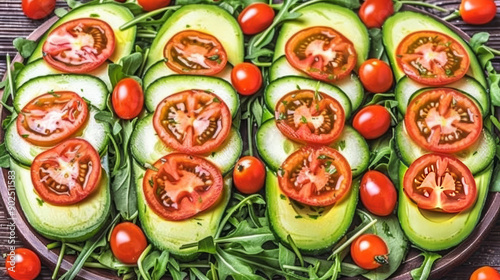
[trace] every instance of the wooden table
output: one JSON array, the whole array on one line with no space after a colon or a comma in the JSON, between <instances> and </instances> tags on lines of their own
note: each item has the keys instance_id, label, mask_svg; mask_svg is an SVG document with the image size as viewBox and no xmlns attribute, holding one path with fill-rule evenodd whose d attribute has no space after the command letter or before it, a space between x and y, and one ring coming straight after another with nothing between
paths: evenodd
<instances>
[{"instance_id":1,"label":"wooden table","mask_svg":"<svg viewBox=\"0 0 500 280\"><path fill-rule=\"evenodd\" d=\"M8 52L12 57L16 52L12 45L12 41L17 37L26 37L44 21L42 20L30 20L23 15L21 8L21 0L0 0L0 78L4 75L6 69L5 56ZM486 265L493 266L500 271L500 221L498 221L488 236L483 242L480 248L464 263L452 271L445 279L469 279L470 274L478 267ZM500 1L495 1L498 8L497 16L494 21L487 25L478 27L465 24L460 20L455 20L451 22L472 36L475 33L482 31L490 32L491 36L489 46L500 50ZM0 202L0 254L8 253L9 249L8 240L9 233L7 215L4 207ZM456 9L461 1L455 0L443 0L439 1L431 0L427 2L435 3L447 9ZM0 258L0 279L9 279L5 272L4 258ZM42 272L38 279L50 279L51 271L43 266ZM500 70L500 56L494 60L495 69ZM66 7L66 2L63 0L57 0L57 7ZM15 245L22 248L23 244L17 239Z\"/></svg>"}]
</instances>

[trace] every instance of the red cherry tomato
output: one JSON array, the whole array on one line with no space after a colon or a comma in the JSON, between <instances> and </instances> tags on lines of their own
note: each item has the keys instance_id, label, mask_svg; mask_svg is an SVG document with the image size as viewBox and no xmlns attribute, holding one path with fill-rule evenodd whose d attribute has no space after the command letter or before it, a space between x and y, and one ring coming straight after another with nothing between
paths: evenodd
<instances>
[{"instance_id":1,"label":"red cherry tomato","mask_svg":"<svg viewBox=\"0 0 500 280\"><path fill-rule=\"evenodd\" d=\"M462 0L459 11L462 18L466 23L478 25L485 24L491 21L495 16L497 12L497 8L493 0Z\"/></svg>"},{"instance_id":2,"label":"red cherry tomato","mask_svg":"<svg viewBox=\"0 0 500 280\"><path fill-rule=\"evenodd\" d=\"M32 280L36 278L40 273L41 269L41 263L39 257L32 251L28 249L24 248L19 248L13 251L14 254L8 253L5 262L8 275L12 278L16 280Z\"/></svg>"},{"instance_id":3,"label":"red cherry tomato","mask_svg":"<svg viewBox=\"0 0 500 280\"><path fill-rule=\"evenodd\" d=\"M24 13L28 18L35 19L41 19L46 17L54 11L56 4L56 0L22 0L22 8Z\"/></svg>"},{"instance_id":4,"label":"red cherry tomato","mask_svg":"<svg viewBox=\"0 0 500 280\"><path fill-rule=\"evenodd\" d=\"M140 84L135 79L131 78L126 78L119 81L115 87L112 94L112 102L113 108L116 114L122 119L132 119L138 116L141 112L143 108L144 102L144 96L142 88Z\"/></svg>"},{"instance_id":5,"label":"red cherry tomato","mask_svg":"<svg viewBox=\"0 0 500 280\"><path fill-rule=\"evenodd\" d=\"M233 85L238 92L243 95L250 95L254 94L261 88L262 84L262 76L261 72L259 68L253 64L244 62L236 65L232 70L231 75L231 81Z\"/></svg>"},{"instance_id":6,"label":"red cherry tomato","mask_svg":"<svg viewBox=\"0 0 500 280\"><path fill-rule=\"evenodd\" d=\"M264 165L260 160L255 157L251 156L245 156L238 161L234 169L233 174L234 183L237 189L241 192L245 194L251 194L256 193L261 190L264 185L266 172Z\"/></svg>"},{"instance_id":7,"label":"red cherry tomato","mask_svg":"<svg viewBox=\"0 0 500 280\"><path fill-rule=\"evenodd\" d=\"M370 270L375 269L383 265L388 264L388 248L384 240L378 236L373 234L364 234L357 238L351 245L351 256L355 263L361 268Z\"/></svg>"},{"instance_id":8,"label":"red cherry tomato","mask_svg":"<svg viewBox=\"0 0 500 280\"><path fill-rule=\"evenodd\" d=\"M360 187L360 197L363 204L371 213L380 216L386 216L391 214L395 207L397 199L397 194L393 183L388 177L379 171L372 170L369 171L363 176Z\"/></svg>"},{"instance_id":9,"label":"red cherry tomato","mask_svg":"<svg viewBox=\"0 0 500 280\"><path fill-rule=\"evenodd\" d=\"M500 280L500 273L495 269L489 266L484 266L475 270L472 274L470 278L470 280Z\"/></svg>"},{"instance_id":10,"label":"red cherry tomato","mask_svg":"<svg viewBox=\"0 0 500 280\"><path fill-rule=\"evenodd\" d=\"M167 6L170 4L171 0L137 0L139 5L146 11L151 11L159 9Z\"/></svg>"},{"instance_id":11,"label":"red cherry tomato","mask_svg":"<svg viewBox=\"0 0 500 280\"><path fill-rule=\"evenodd\" d=\"M394 6L392 0L366 0L361 6L359 10L359 15L364 24L369 28L381 28L386 19L394 13Z\"/></svg>"},{"instance_id":12,"label":"red cherry tomato","mask_svg":"<svg viewBox=\"0 0 500 280\"><path fill-rule=\"evenodd\" d=\"M353 120L353 126L364 138L369 139L375 139L381 136L386 133L390 126L391 122L391 118L390 114L386 108L380 105L369 105L360 110L355 116Z\"/></svg>"},{"instance_id":13,"label":"red cherry tomato","mask_svg":"<svg viewBox=\"0 0 500 280\"><path fill-rule=\"evenodd\" d=\"M393 83L393 74L391 69L389 65L385 62L381 60L377 59L369 59L362 64L359 70L359 76L364 87L369 91L373 93L380 93L387 92L391 87Z\"/></svg>"},{"instance_id":14,"label":"red cherry tomato","mask_svg":"<svg viewBox=\"0 0 500 280\"><path fill-rule=\"evenodd\" d=\"M255 3L248 6L242 11L238 17L238 22L244 34L249 35L253 35L262 32L272 24L275 14L274 10L268 4L262 3Z\"/></svg>"},{"instance_id":15,"label":"red cherry tomato","mask_svg":"<svg viewBox=\"0 0 500 280\"><path fill-rule=\"evenodd\" d=\"M144 250L147 246L147 241L145 236L141 229L136 225L132 223L128 222L124 222L115 226L111 234L110 243L113 254L118 260L126 264L135 264Z\"/></svg>"}]
</instances>

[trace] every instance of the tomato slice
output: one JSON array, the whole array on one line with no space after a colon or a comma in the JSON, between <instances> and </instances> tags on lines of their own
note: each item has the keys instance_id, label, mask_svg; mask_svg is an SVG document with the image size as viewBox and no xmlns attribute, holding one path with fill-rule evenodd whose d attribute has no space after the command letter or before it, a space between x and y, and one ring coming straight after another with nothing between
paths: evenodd
<instances>
[{"instance_id":1,"label":"tomato slice","mask_svg":"<svg viewBox=\"0 0 500 280\"><path fill-rule=\"evenodd\" d=\"M316 79L328 82L334 82L348 76L355 66L357 61L356 51L352 42L340 33L332 28L323 26L318 26L305 29L298 32L291 37L286 44L285 51L286 57L289 63L295 68L303 72Z\"/></svg>"},{"instance_id":2,"label":"tomato slice","mask_svg":"<svg viewBox=\"0 0 500 280\"><path fill-rule=\"evenodd\" d=\"M184 220L190 218L203 211L209 208L218 202L223 190L223 178L219 169L210 162L200 157L178 153L174 153L163 157L154 164L154 170L148 169L143 180L143 190L148 204L153 210L157 214L167 220Z\"/></svg>"},{"instance_id":3,"label":"tomato slice","mask_svg":"<svg viewBox=\"0 0 500 280\"><path fill-rule=\"evenodd\" d=\"M464 94L456 90L449 88L441 88L437 89L430 89L420 94L410 101L405 118L405 126L409 135L420 146L430 151L448 153L454 153L465 149L473 144L479 138L482 128L482 114L477 104Z\"/></svg>"},{"instance_id":4,"label":"tomato slice","mask_svg":"<svg viewBox=\"0 0 500 280\"><path fill-rule=\"evenodd\" d=\"M335 149L325 146L317 148L306 146L291 154L283 163L278 171L278 179L279 185L284 194L290 198L304 204L312 206L326 206L331 205L342 199L349 190L351 186L352 178L352 174L350 166L346 159Z\"/></svg>"},{"instance_id":5,"label":"tomato slice","mask_svg":"<svg viewBox=\"0 0 500 280\"><path fill-rule=\"evenodd\" d=\"M216 75L224 69L227 63L227 55L225 50L221 43L212 35L197 31L191 30L186 30L176 34L169 40L164 49L164 56L166 60L166 65L172 70L180 74L206 75L211 76Z\"/></svg>"},{"instance_id":6,"label":"tomato slice","mask_svg":"<svg viewBox=\"0 0 500 280\"><path fill-rule=\"evenodd\" d=\"M83 127L88 118L88 107L85 101L77 94L73 92L64 91L62 92L53 92L42 95L30 101L21 111L17 120L17 128L19 135L31 143L38 146L52 146L68 138L73 135Z\"/></svg>"},{"instance_id":7,"label":"tomato slice","mask_svg":"<svg viewBox=\"0 0 500 280\"><path fill-rule=\"evenodd\" d=\"M444 85L454 82L460 79L467 73L470 63L470 59L464 47L456 40L444 34L433 31L417 31L406 36L399 44L396 51L396 58L398 65L411 79L423 84L435 86Z\"/></svg>"},{"instance_id":8,"label":"tomato slice","mask_svg":"<svg viewBox=\"0 0 500 280\"><path fill-rule=\"evenodd\" d=\"M101 172L101 164L98 152L85 140L76 138L67 140L56 146L40 154L35 158L31 167L31 176L34 187L39 196L46 202L56 205L69 205L77 203L83 200L87 197L95 190L99 183Z\"/></svg>"},{"instance_id":9,"label":"tomato slice","mask_svg":"<svg viewBox=\"0 0 500 280\"><path fill-rule=\"evenodd\" d=\"M419 208L429 210L451 213L455 213L463 211L471 207L476 200L477 194L476 184L472 174L468 168L459 160L451 156L439 154L428 154L419 158L411 164L404 177L404 183L403 187L407 196L416 203Z\"/></svg>"},{"instance_id":10,"label":"tomato slice","mask_svg":"<svg viewBox=\"0 0 500 280\"><path fill-rule=\"evenodd\" d=\"M217 96L210 92L199 90L188 90L166 97L157 107L153 119L153 125L158 135L166 145L178 151L193 154L199 154L208 153L218 148L229 134L231 126L231 114L226 104Z\"/></svg>"},{"instance_id":11,"label":"tomato slice","mask_svg":"<svg viewBox=\"0 0 500 280\"><path fill-rule=\"evenodd\" d=\"M113 29L105 22L101 20L93 18L80 18L65 23L59 26L49 34L43 46L44 59L53 67L58 70L71 73L87 73L97 68L101 65L113 54L115 47L115 37Z\"/></svg>"},{"instance_id":12,"label":"tomato slice","mask_svg":"<svg viewBox=\"0 0 500 280\"><path fill-rule=\"evenodd\" d=\"M277 104L275 112L276 123L279 130L287 137L299 142L313 144L330 144L340 135L343 129L345 120L345 113L340 103L335 99L325 94L309 90L298 90L289 93L282 97Z\"/></svg>"}]
</instances>

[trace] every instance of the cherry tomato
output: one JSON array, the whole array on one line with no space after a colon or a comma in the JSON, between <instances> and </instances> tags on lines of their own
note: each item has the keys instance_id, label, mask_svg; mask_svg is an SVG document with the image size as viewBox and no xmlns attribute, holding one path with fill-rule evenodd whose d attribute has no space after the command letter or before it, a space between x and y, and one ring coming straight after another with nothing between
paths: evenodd
<instances>
[{"instance_id":1,"label":"cherry tomato","mask_svg":"<svg viewBox=\"0 0 500 280\"><path fill-rule=\"evenodd\" d=\"M497 12L497 8L493 0L462 0L459 10L461 16L464 21L469 24L473 24L478 25L485 24L493 20Z\"/></svg>"},{"instance_id":2,"label":"cherry tomato","mask_svg":"<svg viewBox=\"0 0 500 280\"><path fill-rule=\"evenodd\" d=\"M433 31L417 31L406 36L399 44L396 51L396 58L399 68L411 79L422 84L434 86L446 85L461 79L468 71L470 64L470 59L467 52L462 44L454 39L445 34Z\"/></svg>"},{"instance_id":3,"label":"cherry tomato","mask_svg":"<svg viewBox=\"0 0 500 280\"><path fill-rule=\"evenodd\" d=\"M224 101L213 93L202 90L187 90L169 96L159 103L155 111L153 118L153 124L156 132L163 142L168 146L178 151L193 154L201 154L211 152L220 146L229 134L232 120L230 111Z\"/></svg>"},{"instance_id":4,"label":"cherry tomato","mask_svg":"<svg viewBox=\"0 0 500 280\"><path fill-rule=\"evenodd\" d=\"M371 213L380 216L386 216L391 214L395 207L397 199L397 195L395 187L391 180L385 175L378 171L373 170L369 171L363 176L360 187L360 197L363 204Z\"/></svg>"},{"instance_id":5,"label":"cherry tomato","mask_svg":"<svg viewBox=\"0 0 500 280\"><path fill-rule=\"evenodd\" d=\"M255 157L251 156L245 156L238 161L234 169L233 173L233 177L234 183L237 189L241 192L245 194L251 194L256 193L260 191L264 185L266 172L264 164L260 160Z\"/></svg>"},{"instance_id":6,"label":"cherry tomato","mask_svg":"<svg viewBox=\"0 0 500 280\"><path fill-rule=\"evenodd\" d=\"M429 210L451 213L457 213L465 210L474 205L477 197L476 183L472 174L466 165L456 158L442 154L428 154L419 158L411 164L404 176L403 187L406 194L410 199L416 203L419 208Z\"/></svg>"},{"instance_id":7,"label":"cherry tomato","mask_svg":"<svg viewBox=\"0 0 500 280\"><path fill-rule=\"evenodd\" d=\"M112 252L115 257L120 261L126 264L135 264L144 250L147 246L147 241L145 236L142 230L136 225L132 223L128 222L124 222L115 226L111 233L110 242Z\"/></svg>"},{"instance_id":8,"label":"cherry tomato","mask_svg":"<svg viewBox=\"0 0 500 280\"><path fill-rule=\"evenodd\" d=\"M360 110L355 116L353 120L353 127L366 139L375 139L381 136L387 132L390 127L391 123L391 118L390 114L386 108L380 105L368 105Z\"/></svg>"},{"instance_id":9,"label":"cherry tomato","mask_svg":"<svg viewBox=\"0 0 500 280\"><path fill-rule=\"evenodd\" d=\"M41 263L39 257L32 251L28 249L24 248L19 248L14 250L14 254L8 253L5 261L6 267L7 272L10 277L16 280L32 280L36 278L40 273L41 269Z\"/></svg>"},{"instance_id":10,"label":"cherry tomato","mask_svg":"<svg viewBox=\"0 0 500 280\"><path fill-rule=\"evenodd\" d=\"M335 99L325 94L309 90L297 90L289 93L282 97L277 104L275 113L276 123L279 130L287 137L298 142L313 144L331 144L342 132L345 120L345 114L341 104Z\"/></svg>"},{"instance_id":11,"label":"cherry tomato","mask_svg":"<svg viewBox=\"0 0 500 280\"><path fill-rule=\"evenodd\" d=\"M85 101L77 94L73 92L68 92L53 92L41 95L32 100L22 109L16 122L18 132L24 139L33 144L39 146L53 146L73 135L83 127L88 118L88 107Z\"/></svg>"},{"instance_id":12,"label":"cherry tomato","mask_svg":"<svg viewBox=\"0 0 500 280\"><path fill-rule=\"evenodd\" d=\"M303 72L316 79L328 82L332 82L340 80L349 75L356 65L357 59L356 51L352 42L339 32L329 27L320 26L318 27L313 27L301 30L292 36L288 41L285 48L285 52L287 60L293 67Z\"/></svg>"},{"instance_id":13,"label":"cherry tomato","mask_svg":"<svg viewBox=\"0 0 500 280\"><path fill-rule=\"evenodd\" d=\"M336 150L327 146L317 148L306 146L291 154L282 164L278 172L278 179L279 185L284 194L290 198L304 204L312 206L326 206L331 205L338 201L347 194L351 187L352 177L351 167L345 158Z\"/></svg>"},{"instance_id":14,"label":"cherry tomato","mask_svg":"<svg viewBox=\"0 0 500 280\"><path fill-rule=\"evenodd\" d=\"M261 72L259 68L253 64L244 62L236 65L232 70L231 75L231 81L233 85L238 92L243 95L253 95L261 88L263 81Z\"/></svg>"},{"instance_id":15,"label":"cherry tomato","mask_svg":"<svg viewBox=\"0 0 500 280\"><path fill-rule=\"evenodd\" d=\"M148 205L158 215L167 220L184 220L192 217L216 204L221 196L223 191L223 178L220 170L215 165L201 157L178 153L172 153L162 158L153 165L158 171L148 169L143 180L143 189Z\"/></svg>"},{"instance_id":16,"label":"cherry tomato","mask_svg":"<svg viewBox=\"0 0 500 280\"><path fill-rule=\"evenodd\" d=\"M113 108L116 114L122 119L132 119L138 116L141 112L143 108L144 102L144 96L142 88L140 84L135 79L131 78L126 78L119 81L115 87L112 94L112 102Z\"/></svg>"},{"instance_id":17,"label":"cherry tomato","mask_svg":"<svg viewBox=\"0 0 500 280\"><path fill-rule=\"evenodd\" d=\"M156 10L167 6L170 4L171 0L137 0L138 3L143 9L144 10L149 12L150 11Z\"/></svg>"},{"instance_id":18,"label":"cherry tomato","mask_svg":"<svg viewBox=\"0 0 500 280\"><path fill-rule=\"evenodd\" d=\"M369 91L373 93L380 93L387 92L391 87L393 83L393 74L391 69L389 65L383 61L378 59L369 59L362 64L359 70L359 76L364 87Z\"/></svg>"},{"instance_id":19,"label":"cherry tomato","mask_svg":"<svg viewBox=\"0 0 500 280\"><path fill-rule=\"evenodd\" d=\"M51 14L54 10L56 5L56 0L22 0L22 9L24 13L28 18L35 19L41 19L46 17Z\"/></svg>"},{"instance_id":20,"label":"cherry tomato","mask_svg":"<svg viewBox=\"0 0 500 280\"><path fill-rule=\"evenodd\" d=\"M430 151L448 153L454 153L466 149L476 142L480 135L482 130L482 115L478 105L464 94L454 89L448 88L443 88L439 89L431 89L424 91L410 101L405 117L405 127L410 137L420 146Z\"/></svg>"},{"instance_id":21,"label":"cherry tomato","mask_svg":"<svg viewBox=\"0 0 500 280\"><path fill-rule=\"evenodd\" d=\"M31 167L31 177L36 193L41 197L43 201L56 205L69 205L77 203L83 200L91 194L97 187L100 181L101 169L101 164L98 152L86 140L74 138L65 141L51 149L47 150L36 156Z\"/></svg>"},{"instance_id":22,"label":"cherry tomato","mask_svg":"<svg viewBox=\"0 0 500 280\"><path fill-rule=\"evenodd\" d=\"M44 58L46 62L54 68L63 72L78 73L88 73L102 65L113 53L115 48L115 37L113 29L105 21L95 18L80 18L62 24L49 33L43 47Z\"/></svg>"},{"instance_id":23,"label":"cherry tomato","mask_svg":"<svg viewBox=\"0 0 500 280\"><path fill-rule=\"evenodd\" d=\"M238 22L244 34L249 35L253 35L261 32L268 28L272 23L274 19L275 13L271 6L267 4L263 3L253 3L245 8L238 17Z\"/></svg>"},{"instance_id":24,"label":"cherry tomato","mask_svg":"<svg viewBox=\"0 0 500 280\"><path fill-rule=\"evenodd\" d=\"M350 247L351 256L355 263L360 267L368 270L375 269L383 265L388 265L388 255L389 253L388 248L384 240L378 236L373 234L364 234L354 240Z\"/></svg>"},{"instance_id":25,"label":"cherry tomato","mask_svg":"<svg viewBox=\"0 0 500 280\"><path fill-rule=\"evenodd\" d=\"M500 280L500 273L495 269L489 266L484 266L475 270L472 274L470 278L470 280Z\"/></svg>"},{"instance_id":26,"label":"cherry tomato","mask_svg":"<svg viewBox=\"0 0 500 280\"><path fill-rule=\"evenodd\" d=\"M386 19L394 13L394 6L392 0L366 0L361 6L359 10L359 15L364 24L369 28L381 28Z\"/></svg>"}]
</instances>

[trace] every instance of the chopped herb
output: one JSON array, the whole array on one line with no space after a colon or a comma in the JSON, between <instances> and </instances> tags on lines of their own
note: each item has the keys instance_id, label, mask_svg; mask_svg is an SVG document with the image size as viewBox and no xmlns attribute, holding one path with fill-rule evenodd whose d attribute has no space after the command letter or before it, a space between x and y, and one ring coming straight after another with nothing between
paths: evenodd
<instances>
[{"instance_id":1,"label":"chopped herb","mask_svg":"<svg viewBox=\"0 0 500 280\"><path fill-rule=\"evenodd\" d=\"M205 93L213 93L213 90L209 89L204 90Z\"/></svg>"},{"instance_id":2,"label":"chopped herb","mask_svg":"<svg viewBox=\"0 0 500 280\"><path fill-rule=\"evenodd\" d=\"M327 78L330 80L333 80L334 79L334 75L330 74L329 74Z\"/></svg>"},{"instance_id":3,"label":"chopped herb","mask_svg":"<svg viewBox=\"0 0 500 280\"><path fill-rule=\"evenodd\" d=\"M21 135L23 138L28 138L29 136L29 134L25 134Z\"/></svg>"},{"instance_id":4,"label":"chopped herb","mask_svg":"<svg viewBox=\"0 0 500 280\"><path fill-rule=\"evenodd\" d=\"M285 120L286 119L286 115L284 113L280 112L278 119L281 120Z\"/></svg>"},{"instance_id":5,"label":"chopped herb","mask_svg":"<svg viewBox=\"0 0 500 280\"><path fill-rule=\"evenodd\" d=\"M173 124L180 124L174 119L168 119L168 123Z\"/></svg>"},{"instance_id":6,"label":"chopped herb","mask_svg":"<svg viewBox=\"0 0 500 280\"><path fill-rule=\"evenodd\" d=\"M282 177L283 175L284 177L285 171L281 168L279 168L278 171L278 175Z\"/></svg>"},{"instance_id":7,"label":"chopped herb","mask_svg":"<svg viewBox=\"0 0 500 280\"><path fill-rule=\"evenodd\" d=\"M203 225L199 222L196 223L200 226L201 226Z\"/></svg>"},{"instance_id":8,"label":"chopped herb","mask_svg":"<svg viewBox=\"0 0 500 280\"><path fill-rule=\"evenodd\" d=\"M213 158L215 156L216 152L212 152L211 155Z\"/></svg>"},{"instance_id":9,"label":"chopped herb","mask_svg":"<svg viewBox=\"0 0 500 280\"><path fill-rule=\"evenodd\" d=\"M336 172L336 168L333 166L332 168L332 163L331 161L327 161L326 164L326 166L325 171L330 174L334 174Z\"/></svg>"},{"instance_id":10,"label":"chopped herb","mask_svg":"<svg viewBox=\"0 0 500 280\"><path fill-rule=\"evenodd\" d=\"M317 159L323 160L327 158L327 156L323 154L321 155L319 155Z\"/></svg>"},{"instance_id":11,"label":"chopped herb","mask_svg":"<svg viewBox=\"0 0 500 280\"><path fill-rule=\"evenodd\" d=\"M219 64L223 63L222 62L222 60L220 59L218 59L215 61Z\"/></svg>"},{"instance_id":12,"label":"chopped herb","mask_svg":"<svg viewBox=\"0 0 500 280\"><path fill-rule=\"evenodd\" d=\"M198 198L198 203L202 203L203 201L202 202L202 198L200 195Z\"/></svg>"},{"instance_id":13,"label":"chopped herb","mask_svg":"<svg viewBox=\"0 0 500 280\"><path fill-rule=\"evenodd\" d=\"M47 93L57 98L62 97L60 95L55 93L53 89L51 90Z\"/></svg>"},{"instance_id":14,"label":"chopped herb","mask_svg":"<svg viewBox=\"0 0 500 280\"><path fill-rule=\"evenodd\" d=\"M84 89L82 87L81 92L84 92Z\"/></svg>"},{"instance_id":15,"label":"chopped herb","mask_svg":"<svg viewBox=\"0 0 500 280\"><path fill-rule=\"evenodd\" d=\"M393 237L395 236L391 233L390 228L387 222L385 222L384 220L382 224L384 233L389 237L395 238Z\"/></svg>"},{"instance_id":16,"label":"chopped herb","mask_svg":"<svg viewBox=\"0 0 500 280\"><path fill-rule=\"evenodd\" d=\"M42 206L43 206L44 202L44 201L37 197L36 199L39 205Z\"/></svg>"},{"instance_id":17,"label":"chopped herb","mask_svg":"<svg viewBox=\"0 0 500 280\"><path fill-rule=\"evenodd\" d=\"M300 215L296 215L295 218L297 219L299 219L304 218Z\"/></svg>"},{"instance_id":18,"label":"chopped herb","mask_svg":"<svg viewBox=\"0 0 500 280\"><path fill-rule=\"evenodd\" d=\"M283 100L282 103L285 107L288 103L286 100Z\"/></svg>"},{"instance_id":19,"label":"chopped herb","mask_svg":"<svg viewBox=\"0 0 500 280\"><path fill-rule=\"evenodd\" d=\"M341 140L338 144L338 147L341 151L344 150L346 145L345 140Z\"/></svg>"},{"instance_id":20,"label":"chopped herb","mask_svg":"<svg viewBox=\"0 0 500 280\"><path fill-rule=\"evenodd\" d=\"M296 86L297 90L301 90L300 86L297 84Z\"/></svg>"},{"instance_id":21,"label":"chopped herb","mask_svg":"<svg viewBox=\"0 0 500 280\"><path fill-rule=\"evenodd\" d=\"M216 54L217 55L213 55L207 58L210 60L215 61L220 60L220 56Z\"/></svg>"},{"instance_id":22,"label":"chopped herb","mask_svg":"<svg viewBox=\"0 0 500 280\"><path fill-rule=\"evenodd\" d=\"M216 96L214 99L213 97L213 102L218 103L220 103L220 101Z\"/></svg>"},{"instance_id":23,"label":"chopped herb","mask_svg":"<svg viewBox=\"0 0 500 280\"><path fill-rule=\"evenodd\" d=\"M450 69L446 69L445 72L447 76L452 76L453 74L453 73Z\"/></svg>"},{"instance_id":24,"label":"chopped herb","mask_svg":"<svg viewBox=\"0 0 500 280\"><path fill-rule=\"evenodd\" d=\"M301 116L301 121L302 123L307 124L307 119L303 116Z\"/></svg>"},{"instance_id":25,"label":"chopped herb","mask_svg":"<svg viewBox=\"0 0 500 280\"><path fill-rule=\"evenodd\" d=\"M190 28L191 27L188 23L186 26L186 28Z\"/></svg>"},{"instance_id":26,"label":"chopped herb","mask_svg":"<svg viewBox=\"0 0 500 280\"><path fill-rule=\"evenodd\" d=\"M99 14L93 13L89 15L91 16L89 17L98 18L101 16Z\"/></svg>"},{"instance_id":27,"label":"chopped herb","mask_svg":"<svg viewBox=\"0 0 500 280\"><path fill-rule=\"evenodd\" d=\"M154 187L154 182L152 178L151 177L148 181L150 186L153 187Z\"/></svg>"},{"instance_id":28,"label":"chopped herb","mask_svg":"<svg viewBox=\"0 0 500 280\"><path fill-rule=\"evenodd\" d=\"M286 196L284 194L280 194L280 199L285 200L286 200Z\"/></svg>"},{"instance_id":29,"label":"chopped herb","mask_svg":"<svg viewBox=\"0 0 500 280\"><path fill-rule=\"evenodd\" d=\"M475 155L479 152L477 151L476 151L472 154Z\"/></svg>"},{"instance_id":30,"label":"chopped herb","mask_svg":"<svg viewBox=\"0 0 500 280\"><path fill-rule=\"evenodd\" d=\"M308 214L309 218L314 219L316 219L320 216L318 215L314 215Z\"/></svg>"},{"instance_id":31,"label":"chopped herb","mask_svg":"<svg viewBox=\"0 0 500 280\"><path fill-rule=\"evenodd\" d=\"M320 72L320 69L312 67L308 70L311 72Z\"/></svg>"}]
</instances>

